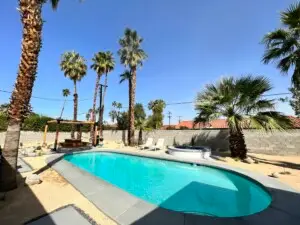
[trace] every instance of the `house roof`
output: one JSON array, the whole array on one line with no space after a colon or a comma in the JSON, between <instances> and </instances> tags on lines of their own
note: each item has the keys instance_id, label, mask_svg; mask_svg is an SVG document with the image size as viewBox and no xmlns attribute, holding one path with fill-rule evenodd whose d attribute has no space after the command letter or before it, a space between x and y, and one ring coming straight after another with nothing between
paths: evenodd
<instances>
[{"instance_id":1,"label":"house roof","mask_svg":"<svg viewBox=\"0 0 300 225\"><path fill-rule=\"evenodd\" d=\"M190 129L196 128L213 128L217 129L228 128L227 120L225 119L216 119L206 123L198 123L194 125L194 122L190 120L181 121L180 123L176 125L176 129L178 129L181 127L186 127ZM294 128L300 128L300 118L299 118L292 116L288 116L288 118L292 121L293 127Z\"/></svg>"},{"instance_id":2,"label":"house roof","mask_svg":"<svg viewBox=\"0 0 300 225\"><path fill-rule=\"evenodd\" d=\"M291 121L293 125L294 128L300 128L300 118L299 118L292 116L288 116L288 117Z\"/></svg>"}]
</instances>

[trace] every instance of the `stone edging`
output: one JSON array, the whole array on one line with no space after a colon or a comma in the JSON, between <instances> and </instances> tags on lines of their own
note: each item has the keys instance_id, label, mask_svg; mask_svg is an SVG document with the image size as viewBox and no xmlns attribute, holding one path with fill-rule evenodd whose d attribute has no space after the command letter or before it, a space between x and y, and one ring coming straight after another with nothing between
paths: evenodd
<instances>
[{"instance_id":1,"label":"stone edging","mask_svg":"<svg viewBox=\"0 0 300 225\"><path fill-rule=\"evenodd\" d=\"M56 209L48 213L46 213L35 218L28 221L24 223L24 225L29 224L38 220L53 213L57 212L63 209L70 207L74 208L80 215L84 218L92 225L97 225L97 223L88 215L81 209L76 206L73 204L69 204L64 206L63 206Z\"/></svg>"},{"instance_id":2,"label":"stone edging","mask_svg":"<svg viewBox=\"0 0 300 225\"><path fill-rule=\"evenodd\" d=\"M299 223L300 213L298 209L300 201L300 193L288 186L272 178L268 177L249 171L220 164L210 161L196 162L189 160L181 160L165 156L153 156L143 152L139 153L128 152L113 150L103 150L100 152L109 152L161 159L172 161L197 164L221 169L236 173L254 181L268 190L272 197L272 201L269 207L258 213L246 216L231 218L225 218L213 217L189 214L168 210L152 204L138 198L130 194L123 190L116 187L97 177L97 178L87 172L80 169L65 160L61 160L64 154L55 155L46 159L48 165L51 166L67 180L91 202L108 216L119 224L126 225L132 224L136 225L143 224L163 224L182 225L211 224L223 224L246 225L253 224L257 225L270 224L282 224L295 225ZM93 150L88 152L98 152ZM80 154L81 152L72 154Z\"/></svg>"}]
</instances>

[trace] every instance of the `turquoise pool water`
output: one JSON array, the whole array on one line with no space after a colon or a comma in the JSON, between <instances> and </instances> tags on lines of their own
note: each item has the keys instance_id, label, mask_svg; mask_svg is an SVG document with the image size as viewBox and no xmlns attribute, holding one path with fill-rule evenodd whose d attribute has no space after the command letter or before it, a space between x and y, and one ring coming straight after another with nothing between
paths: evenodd
<instances>
[{"instance_id":1,"label":"turquoise pool water","mask_svg":"<svg viewBox=\"0 0 300 225\"><path fill-rule=\"evenodd\" d=\"M96 152L98 153L87 153L67 155L64 159L84 170L144 200L168 209L188 213L221 217L233 217L249 215L263 210L271 203L271 196L259 185L243 177L227 171L203 166L195 166L188 164L148 158L112 153Z\"/></svg>"}]
</instances>

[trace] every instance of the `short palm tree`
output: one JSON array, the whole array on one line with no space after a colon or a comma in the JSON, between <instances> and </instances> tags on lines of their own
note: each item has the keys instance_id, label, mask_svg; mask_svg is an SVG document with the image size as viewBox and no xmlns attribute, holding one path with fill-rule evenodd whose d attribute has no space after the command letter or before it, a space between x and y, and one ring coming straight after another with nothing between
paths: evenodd
<instances>
[{"instance_id":1,"label":"short palm tree","mask_svg":"<svg viewBox=\"0 0 300 225\"><path fill-rule=\"evenodd\" d=\"M60 64L61 69L64 73L65 77L67 77L73 81L74 87L74 107L73 120L76 121L77 119L78 101L77 86L77 82L81 81L82 78L86 75L87 69L86 61L84 58L74 51L70 52L67 52L62 55L61 63ZM71 134L71 138L74 138L74 126L73 126ZM79 134L78 137L76 138L79 138Z\"/></svg>"},{"instance_id":2,"label":"short palm tree","mask_svg":"<svg viewBox=\"0 0 300 225\"><path fill-rule=\"evenodd\" d=\"M64 101L60 116L59 118L61 119L63 114L64 109L67 98L70 94L70 90L68 89L63 89L62 92L63 98L64 96Z\"/></svg>"},{"instance_id":3,"label":"short palm tree","mask_svg":"<svg viewBox=\"0 0 300 225\"><path fill-rule=\"evenodd\" d=\"M289 128L291 124L290 120L278 112L274 111L274 102L275 101L263 98L263 95L272 88L269 81L265 78L261 76L254 77L250 75L238 78L228 77L229 78L224 78L216 84L208 84L205 89L197 95L197 102L195 107L199 112L198 116L196 117L195 122L204 122L221 117L227 118L227 122L229 129L229 149L230 147L232 157L238 157L244 160L247 156L247 150L243 133L243 128L250 128L261 129L268 131L275 129L283 130Z\"/></svg>"},{"instance_id":4,"label":"short palm tree","mask_svg":"<svg viewBox=\"0 0 300 225\"><path fill-rule=\"evenodd\" d=\"M300 2L298 3L292 4L289 8L281 13L281 21L284 27L276 30L265 35L263 39L264 44L266 49L262 61L266 64L272 62L276 62L278 68L283 74L287 74L290 69L293 69L292 84L296 87L300 88L300 22Z\"/></svg>"},{"instance_id":5,"label":"short palm tree","mask_svg":"<svg viewBox=\"0 0 300 225\"><path fill-rule=\"evenodd\" d=\"M124 31L124 36L118 41L121 47L117 54L119 54L121 63L126 67L128 66L130 70L129 89L129 115L128 138L128 144L132 146L134 143L134 120L135 122L134 115L135 96L136 86L136 72L138 67L143 65L143 61L148 57L142 48L141 50L141 44L143 40L137 33L136 31L128 28Z\"/></svg>"},{"instance_id":6,"label":"short palm tree","mask_svg":"<svg viewBox=\"0 0 300 225\"><path fill-rule=\"evenodd\" d=\"M39 53L42 45L42 29L43 25L42 14L42 6L45 1L37 0L18 0L19 5L18 9L20 13L22 25L23 25L21 58L19 66L17 78L15 84L14 90L11 96L10 105L8 115L8 126L3 150L2 151L2 162L0 165L0 191L6 191L11 190L17 187L16 177L17 167L18 149L20 137L20 129L26 115L28 113L31 96L37 71ZM57 8L59 0L50 0L53 9Z\"/></svg>"}]
</instances>

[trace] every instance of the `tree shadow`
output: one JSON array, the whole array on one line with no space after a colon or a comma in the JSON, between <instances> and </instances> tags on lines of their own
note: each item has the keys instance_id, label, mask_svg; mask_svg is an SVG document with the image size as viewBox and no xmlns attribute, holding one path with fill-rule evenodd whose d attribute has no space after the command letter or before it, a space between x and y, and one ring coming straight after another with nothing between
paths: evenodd
<instances>
[{"instance_id":1,"label":"tree shadow","mask_svg":"<svg viewBox=\"0 0 300 225\"><path fill-rule=\"evenodd\" d=\"M127 220L124 224L139 225L170 224L175 225L249 225L253 224L258 225L268 224L277 225L287 224L292 225L298 225L300 217L299 207L300 199L300 193L285 191L278 189L270 188L270 191L275 199L271 204L272 205L261 211L253 214L252 211L256 206L256 202L251 199L252 196L250 187L239 187L240 191L244 192L244 194L248 195L248 199L237 198L237 191L212 185L195 182L192 182L181 189L165 201L158 207L151 210L147 214L140 213L140 218L134 220L139 213L137 209L134 217L130 218L134 221ZM175 204L179 205L186 203L186 202L195 208L205 212L201 215L197 214L191 210L187 213L176 211L168 210L167 208ZM226 215L232 209L239 211L242 207L243 213L247 215L242 217L223 217L213 214L216 212ZM211 194L201 194L197 193L197 190L201 190L201 192ZM142 208L145 207L141 204L135 208ZM230 196L233 201L230 201Z\"/></svg>"},{"instance_id":2,"label":"tree shadow","mask_svg":"<svg viewBox=\"0 0 300 225\"><path fill-rule=\"evenodd\" d=\"M17 181L18 187L11 191L6 192L2 192L4 197L4 199L0 201L0 224L6 225L23 224L32 219L41 215L46 215L47 211L40 202L39 200L33 192L30 187L25 184L25 178L21 176L21 174L17 171ZM3 157L1 163L9 165ZM53 221L49 220L49 225L56 225ZM51 195L51 193L48 194Z\"/></svg>"},{"instance_id":3,"label":"tree shadow","mask_svg":"<svg viewBox=\"0 0 300 225\"><path fill-rule=\"evenodd\" d=\"M260 163L268 164L280 167L283 167L291 169L300 170L300 164L293 163L291 162L281 161L265 159L255 156L251 155L250 157L255 160L259 162Z\"/></svg>"},{"instance_id":4,"label":"tree shadow","mask_svg":"<svg viewBox=\"0 0 300 225\"><path fill-rule=\"evenodd\" d=\"M229 134L227 129L223 129L219 130L215 130L209 131L211 130L205 130L205 132L202 132L198 134L193 135L189 142L186 142L182 144L182 145L201 146L210 147L213 155L224 156L222 155L227 155L229 150L229 141L228 143ZM174 137L173 144L175 143L175 145L180 145L176 140Z\"/></svg>"},{"instance_id":5,"label":"tree shadow","mask_svg":"<svg viewBox=\"0 0 300 225\"><path fill-rule=\"evenodd\" d=\"M65 220L68 224L69 219L58 219L53 217L53 213L63 209L67 207L71 207L78 212L80 212L80 215L88 222L83 224L92 224L88 221L90 220L85 213L80 211L76 206L72 205L68 205L57 209L51 212L47 211L43 205L33 191L38 189L38 185L42 185L41 183L31 187L25 184L25 177L22 176L21 173L17 172L17 181L18 187L12 191L4 192L0 192L0 196L3 196L3 199L0 199L0 224L7 225L18 225L23 224L34 225L56 225L65 224L59 221ZM49 168L49 166L45 166L33 174L40 174ZM51 200L51 192L49 192L44 194L47 195ZM60 158L51 163L52 165L59 161L62 158ZM5 159L3 157L1 163L5 163L8 165ZM67 211L66 217L70 216Z\"/></svg>"}]
</instances>

